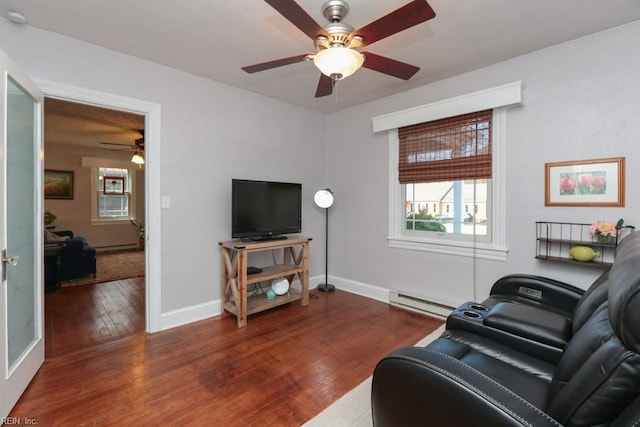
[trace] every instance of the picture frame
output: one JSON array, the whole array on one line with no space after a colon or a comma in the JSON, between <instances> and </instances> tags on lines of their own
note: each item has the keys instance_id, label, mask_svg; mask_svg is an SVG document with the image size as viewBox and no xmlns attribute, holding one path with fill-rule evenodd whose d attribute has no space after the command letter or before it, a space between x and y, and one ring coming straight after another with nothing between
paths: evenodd
<instances>
[{"instance_id":1,"label":"picture frame","mask_svg":"<svg viewBox=\"0 0 640 427\"><path fill-rule=\"evenodd\" d=\"M65 199L70 200L74 198L74 171L48 170L44 170L43 183L44 199Z\"/></svg>"},{"instance_id":2,"label":"picture frame","mask_svg":"<svg viewBox=\"0 0 640 427\"><path fill-rule=\"evenodd\" d=\"M124 195L124 177L119 177L105 176L103 179L103 195Z\"/></svg>"},{"instance_id":3,"label":"picture frame","mask_svg":"<svg viewBox=\"0 0 640 427\"><path fill-rule=\"evenodd\" d=\"M587 160L545 163L545 206L608 207L623 207L625 203L625 157L620 157L607 158Z\"/></svg>"}]
</instances>

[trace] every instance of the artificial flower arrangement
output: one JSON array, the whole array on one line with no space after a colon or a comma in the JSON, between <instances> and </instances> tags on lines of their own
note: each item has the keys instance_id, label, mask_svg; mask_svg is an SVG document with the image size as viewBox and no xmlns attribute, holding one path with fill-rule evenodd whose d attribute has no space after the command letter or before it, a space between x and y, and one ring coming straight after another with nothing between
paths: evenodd
<instances>
[{"instance_id":1,"label":"artificial flower arrangement","mask_svg":"<svg viewBox=\"0 0 640 427\"><path fill-rule=\"evenodd\" d=\"M608 221L596 221L590 226L589 231L590 235L596 238L598 242L603 243L614 243L619 229L624 226L624 219L620 219L617 223L615 223Z\"/></svg>"}]
</instances>

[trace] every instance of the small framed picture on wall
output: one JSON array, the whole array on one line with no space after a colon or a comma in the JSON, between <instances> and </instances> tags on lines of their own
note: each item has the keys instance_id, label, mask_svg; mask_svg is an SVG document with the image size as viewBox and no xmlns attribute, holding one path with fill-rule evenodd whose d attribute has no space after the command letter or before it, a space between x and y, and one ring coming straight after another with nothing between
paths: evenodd
<instances>
[{"instance_id":1,"label":"small framed picture on wall","mask_svg":"<svg viewBox=\"0 0 640 427\"><path fill-rule=\"evenodd\" d=\"M103 194L108 195L124 195L124 177L111 177L105 176L103 179Z\"/></svg>"},{"instance_id":2,"label":"small framed picture on wall","mask_svg":"<svg viewBox=\"0 0 640 427\"><path fill-rule=\"evenodd\" d=\"M73 199L74 193L74 171L46 170L44 172L44 199Z\"/></svg>"}]
</instances>

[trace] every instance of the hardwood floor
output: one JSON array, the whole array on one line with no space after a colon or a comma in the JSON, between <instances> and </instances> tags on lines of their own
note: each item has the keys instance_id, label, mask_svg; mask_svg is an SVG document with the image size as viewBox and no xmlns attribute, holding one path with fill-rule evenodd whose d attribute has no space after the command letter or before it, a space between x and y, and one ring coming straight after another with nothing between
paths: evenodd
<instances>
[{"instance_id":1,"label":"hardwood floor","mask_svg":"<svg viewBox=\"0 0 640 427\"><path fill-rule=\"evenodd\" d=\"M32 419L40 425L52 426L153 425L297 426L307 421L370 375L379 359L396 347L414 344L441 324L441 320L395 308L383 303L339 290L333 293L317 293L306 308L294 303L249 317L248 327L237 329L234 316L217 317L150 335L141 333L70 352L63 351L61 346L54 349L10 415ZM84 318L77 317L76 329L92 329L83 325ZM96 323L97 329L111 333L109 327ZM107 311L101 304L95 304L96 309ZM88 336L103 336L89 331Z\"/></svg>"},{"instance_id":2,"label":"hardwood floor","mask_svg":"<svg viewBox=\"0 0 640 427\"><path fill-rule=\"evenodd\" d=\"M145 333L145 277L140 277L112 282L66 287L45 294L45 357L54 357L135 334Z\"/></svg>"}]
</instances>

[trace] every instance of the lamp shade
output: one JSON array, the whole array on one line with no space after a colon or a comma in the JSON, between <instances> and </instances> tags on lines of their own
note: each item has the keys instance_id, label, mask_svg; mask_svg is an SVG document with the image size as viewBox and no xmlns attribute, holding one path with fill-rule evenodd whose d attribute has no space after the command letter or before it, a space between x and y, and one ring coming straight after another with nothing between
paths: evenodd
<instances>
[{"instance_id":1,"label":"lamp shade","mask_svg":"<svg viewBox=\"0 0 640 427\"><path fill-rule=\"evenodd\" d=\"M141 165L145 163L145 161L143 157L136 151L132 157L130 161L136 164Z\"/></svg>"},{"instance_id":2,"label":"lamp shade","mask_svg":"<svg viewBox=\"0 0 640 427\"><path fill-rule=\"evenodd\" d=\"M321 208L328 208L332 205L334 200L333 197L333 192L329 189L323 189L316 192L314 196L314 201L317 206Z\"/></svg>"},{"instance_id":3,"label":"lamp shade","mask_svg":"<svg viewBox=\"0 0 640 427\"><path fill-rule=\"evenodd\" d=\"M335 80L339 80L343 78L351 75L361 67L364 61L363 55L353 49L342 47L332 47L319 51L314 57L314 64L321 72Z\"/></svg>"}]
</instances>

